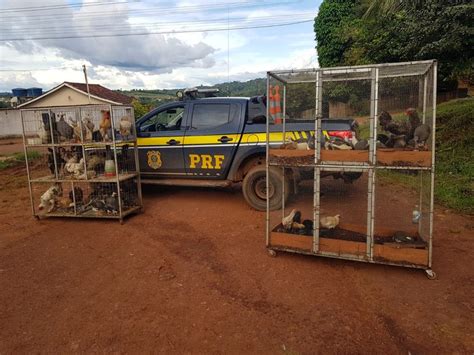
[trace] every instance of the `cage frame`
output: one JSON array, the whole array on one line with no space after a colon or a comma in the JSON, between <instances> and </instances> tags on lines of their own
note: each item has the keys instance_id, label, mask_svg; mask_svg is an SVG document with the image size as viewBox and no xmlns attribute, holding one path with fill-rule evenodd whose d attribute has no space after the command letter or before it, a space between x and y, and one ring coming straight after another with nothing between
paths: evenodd
<instances>
[{"instance_id":1,"label":"cage frame","mask_svg":"<svg viewBox=\"0 0 474 355\"><path fill-rule=\"evenodd\" d=\"M270 176L269 170L272 165L284 169L293 166L270 161L271 152L270 133L270 106L269 102L271 86L269 81L274 80L283 85L282 105L283 109L282 130L282 143L286 141L286 93L288 84L315 83L314 130L315 138L314 161L310 163L294 165L296 167L313 167L313 232L311 250L304 250L294 247L272 244L272 238L273 228L270 224L270 199L266 199L266 217L265 240L267 251L274 257L277 251L281 251L371 263L391 265L411 268L424 269L429 279L436 279L436 274L432 269L433 245L434 197L436 126L436 113L437 61L431 60L363 65L359 66L346 66L330 68L316 68L268 71L266 79L267 100L266 111L266 188L269 192ZM376 184L375 180L378 170L413 170L429 174L430 182L428 218L427 262L423 265L396 261L374 259L374 237ZM380 79L385 78L410 77L411 76L421 76L423 81L422 100L422 123L426 123L426 113L428 109L432 110L431 145L431 158L426 166L416 166L382 165L377 160L377 149L376 142L379 92ZM345 81L348 80L371 80L369 127L369 142L368 161L363 163L351 162L322 162L321 157L321 133L323 89L322 84L326 81ZM320 225L321 187L321 171L343 171L364 172L368 173L367 200L367 234L365 255L360 256L351 254L332 253L320 250ZM330 80L322 78L326 74L342 74L356 73L364 73L365 77L349 78L336 78ZM401 67L407 68L414 67L418 70L389 74L380 74L383 69ZM306 74L315 75L313 80L286 80L284 75ZM431 73L432 84L432 108L427 107L428 87L428 77ZM285 207L284 194L282 194L282 217L285 213ZM420 189L420 207L424 190ZM419 232L421 228L421 222L418 227Z\"/></svg>"},{"instance_id":2,"label":"cage frame","mask_svg":"<svg viewBox=\"0 0 474 355\"><path fill-rule=\"evenodd\" d=\"M143 211L143 199L142 194L136 129L134 123L134 108L130 105L98 104L86 104L88 105L35 107L20 109L23 144L32 216L38 219L45 217L93 218L116 219L122 224L125 217ZM39 183L50 184L61 183L70 184L74 202L76 201L75 188L84 183L93 183L114 184L119 208L117 214L87 215L77 213L77 207L74 203L74 213L51 212L44 215L36 212L32 185ZM115 164L115 176L107 178L89 178L87 174L87 165L84 161L84 169L85 179L81 180L59 176L58 169L57 148L74 147L81 146L82 155L85 157L87 149L111 147ZM48 123L51 128L53 113L58 110L74 112L74 116L80 126L81 142L56 142L54 138L54 131L50 130L51 142L34 144L28 143L27 134L25 127L25 112L47 112L49 119ZM113 133L111 141L107 142L85 141L83 131L82 113L85 112L105 109L110 112L111 129ZM52 153L55 171L53 178L33 178L30 169L30 163L28 159L28 149L33 147L44 148L52 148ZM131 136L124 140L116 140L116 120L113 113L119 110L130 110L132 123ZM118 146L124 144L131 145L133 150L134 164L133 172L125 174L120 173L117 152ZM124 210L122 204L121 185L127 181L135 181L137 192L137 206Z\"/></svg>"}]
</instances>

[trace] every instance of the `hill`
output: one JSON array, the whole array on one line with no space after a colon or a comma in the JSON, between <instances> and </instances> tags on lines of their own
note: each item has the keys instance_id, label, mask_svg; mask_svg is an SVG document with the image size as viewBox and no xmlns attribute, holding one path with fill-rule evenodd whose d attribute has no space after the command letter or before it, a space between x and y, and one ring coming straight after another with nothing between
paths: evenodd
<instances>
[{"instance_id":1,"label":"hill","mask_svg":"<svg viewBox=\"0 0 474 355\"><path fill-rule=\"evenodd\" d=\"M198 86L198 88L215 88L219 89L219 94L216 96L242 96L246 97L265 94L266 90L266 79L262 78L255 79L244 82L236 81L225 83L217 84L213 86ZM135 97L141 104L151 108L158 106L164 103L176 100L176 92L185 88L178 88L174 89L161 89L149 90L135 89L127 91L123 90L119 92L129 96Z\"/></svg>"}]
</instances>

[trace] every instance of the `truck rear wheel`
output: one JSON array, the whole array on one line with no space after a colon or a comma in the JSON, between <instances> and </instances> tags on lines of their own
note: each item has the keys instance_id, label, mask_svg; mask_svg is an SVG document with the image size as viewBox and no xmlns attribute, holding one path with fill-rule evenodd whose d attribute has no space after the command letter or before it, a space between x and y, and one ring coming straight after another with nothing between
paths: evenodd
<instances>
[{"instance_id":1,"label":"truck rear wheel","mask_svg":"<svg viewBox=\"0 0 474 355\"><path fill-rule=\"evenodd\" d=\"M243 181L242 188L244 197L248 204L255 209L261 211L266 210L267 203L266 172L266 167L261 165L250 168ZM273 167L269 167L269 175L270 179L269 184L268 194L270 201L270 210L276 210L282 208L282 200L283 194L285 202L287 200L290 192L288 178L285 179L283 173L280 169Z\"/></svg>"}]
</instances>

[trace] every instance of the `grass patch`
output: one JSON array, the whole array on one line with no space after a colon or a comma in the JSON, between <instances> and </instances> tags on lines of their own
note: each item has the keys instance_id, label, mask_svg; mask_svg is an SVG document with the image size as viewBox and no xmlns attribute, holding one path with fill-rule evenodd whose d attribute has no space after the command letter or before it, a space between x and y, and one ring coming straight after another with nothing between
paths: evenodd
<instances>
[{"instance_id":1,"label":"grass patch","mask_svg":"<svg viewBox=\"0 0 474 355\"><path fill-rule=\"evenodd\" d=\"M6 157L2 160L0 160L0 171L3 170L20 165L25 163L25 154L23 153L14 153L14 154ZM28 151L28 161L32 161L41 157L42 156L40 152L34 151Z\"/></svg>"},{"instance_id":2,"label":"grass patch","mask_svg":"<svg viewBox=\"0 0 474 355\"><path fill-rule=\"evenodd\" d=\"M468 98L449 101L437 106L436 151L435 201L449 208L465 213L474 214L474 98ZM387 182L397 183L407 187L418 187L412 185L415 180L409 175L378 172L378 177ZM369 139L369 123L359 125L359 139ZM403 118L403 114L393 115L394 120L398 121Z\"/></svg>"}]
</instances>

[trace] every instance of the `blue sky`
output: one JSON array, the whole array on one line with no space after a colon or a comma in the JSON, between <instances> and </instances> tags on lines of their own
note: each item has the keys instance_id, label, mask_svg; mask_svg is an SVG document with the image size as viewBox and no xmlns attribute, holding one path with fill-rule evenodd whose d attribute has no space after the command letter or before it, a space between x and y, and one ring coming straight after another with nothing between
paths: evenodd
<instances>
[{"instance_id":1,"label":"blue sky","mask_svg":"<svg viewBox=\"0 0 474 355\"><path fill-rule=\"evenodd\" d=\"M42 10L38 8L39 2L30 0L0 0L0 91L9 90L13 87L39 86L47 89L64 81L84 81L80 65L87 64L91 82L98 83L114 89L148 88L174 88L203 84L207 85L232 80L246 80L264 76L267 70L310 67L317 66L312 17L316 16L320 1L294 0L217 0L213 1L197 0L192 1L110 0L49 0L41 1ZM283 24L301 21L310 21L288 26L220 31L199 31L241 27ZM122 34L114 37L90 37L105 34ZM141 35L128 36L133 33Z\"/></svg>"}]
</instances>

